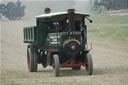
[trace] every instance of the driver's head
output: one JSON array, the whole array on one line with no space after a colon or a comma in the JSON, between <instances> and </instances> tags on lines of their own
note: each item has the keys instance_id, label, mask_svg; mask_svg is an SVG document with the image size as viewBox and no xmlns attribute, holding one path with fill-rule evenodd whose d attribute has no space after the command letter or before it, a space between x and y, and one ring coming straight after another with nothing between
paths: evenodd
<instances>
[{"instance_id":1,"label":"driver's head","mask_svg":"<svg viewBox=\"0 0 128 85\"><path fill-rule=\"evenodd\" d=\"M47 14L51 12L51 9L49 8L45 8L44 12Z\"/></svg>"}]
</instances>

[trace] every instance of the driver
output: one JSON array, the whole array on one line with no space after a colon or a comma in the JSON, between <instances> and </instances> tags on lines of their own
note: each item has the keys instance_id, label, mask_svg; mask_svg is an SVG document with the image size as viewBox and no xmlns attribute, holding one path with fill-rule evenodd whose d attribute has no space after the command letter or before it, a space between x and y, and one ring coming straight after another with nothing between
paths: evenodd
<instances>
[{"instance_id":1,"label":"driver","mask_svg":"<svg viewBox=\"0 0 128 85\"><path fill-rule=\"evenodd\" d=\"M80 30L82 38L82 44L84 47L85 43L85 30L83 26L83 23L81 21L79 25L80 25Z\"/></svg>"},{"instance_id":2,"label":"driver","mask_svg":"<svg viewBox=\"0 0 128 85\"><path fill-rule=\"evenodd\" d=\"M18 8L19 6L20 8L21 4L22 4L20 0L17 0L16 4Z\"/></svg>"},{"instance_id":3,"label":"driver","mask_svg":"<svg viewBox=\"0 0 128 85\"><path fill-rule=\"evenodd\" d=\"M45 13L46 14L47 14L51 12L51 9L47 7L47 9L46 7L44 11Z\"/></svg>"}]
</instances>

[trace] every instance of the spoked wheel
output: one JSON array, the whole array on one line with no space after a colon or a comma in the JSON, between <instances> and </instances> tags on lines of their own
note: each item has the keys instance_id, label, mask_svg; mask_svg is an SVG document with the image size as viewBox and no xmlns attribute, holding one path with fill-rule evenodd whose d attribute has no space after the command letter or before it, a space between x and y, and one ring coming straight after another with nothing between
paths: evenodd
<instances>
[{"instance_id":1,"label":"spoked wheel","mask_svg":"<svg viewBox=\"0 0 128 85\"><path fill-rule=\"evenodd\" d=\"M17 17L17 8L13 8L9 11L9 15L8 19L13 20L15 20Z\"/></svg>"},{"instance_id":2,"label":"spoked wheel","mask_svg":"<svg viewBox=\"0 0 128 85\"><path fill-rule=\"evenodd\" d=\"M87 53L85 58L87 65L85 66L85 70L86 70L88 75L92 75L93 71L93 62L92 57L90 53Z\"/></svg>"},{"instance_id":3,"label":"spoked wheel","mask_svg":"<svg viewBox=\"0 0 128 85\"><path fill-rule=\"evenodd\" d=\"M27 60L28 68L29 72L37 72L37 57L36 53L32 52L30 48L27 48Z\"/></svg>"},{"instance_id":4,"label":"spoked wheel","mask_svg":"<svg viewBox=\"0 0 128 85\"><path fill-rule=\"evenodd\" d=\"M58 55L54 55L53 58L53 69L56 77L59 76L60 72L60 68L59 57Z\"/></svg>"}]
</instances>

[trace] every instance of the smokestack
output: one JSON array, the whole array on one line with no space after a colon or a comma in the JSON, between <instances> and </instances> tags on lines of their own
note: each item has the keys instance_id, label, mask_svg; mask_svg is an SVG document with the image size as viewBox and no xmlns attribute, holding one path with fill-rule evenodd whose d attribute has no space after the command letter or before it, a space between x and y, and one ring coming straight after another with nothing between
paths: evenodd
<instances>
[{"instance_id":1,"label":"smokestack","mask_svg":"<svg viewBox=\"0 0 128 85\"><path fill-rule=\"evenodd\" d=\"M75 25L74 20L75 22L74 15L75 9L68 9L68 13L69 23L69 32L74 31L75 31Z\"/></svg>"}]
</instances>

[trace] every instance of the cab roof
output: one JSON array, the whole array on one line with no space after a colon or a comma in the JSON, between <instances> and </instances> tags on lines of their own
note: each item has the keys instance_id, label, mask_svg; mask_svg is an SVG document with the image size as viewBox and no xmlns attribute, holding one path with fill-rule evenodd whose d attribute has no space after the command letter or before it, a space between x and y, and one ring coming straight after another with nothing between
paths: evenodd
<instances>
[{"instance_id":1,"label":"cab roof","mask_svg":"<svg viewBox=\"0 0 128 85\"><path fill-rule=\"evenodd\" d=\"M46 18L50 18L58 16L68 15L68 12L56 12L54 13L44 14L36 16L36 19ZM77 12L73 13L76 15L85 16L90 16L88 14Z\"/></svg>"}]
</instances>

